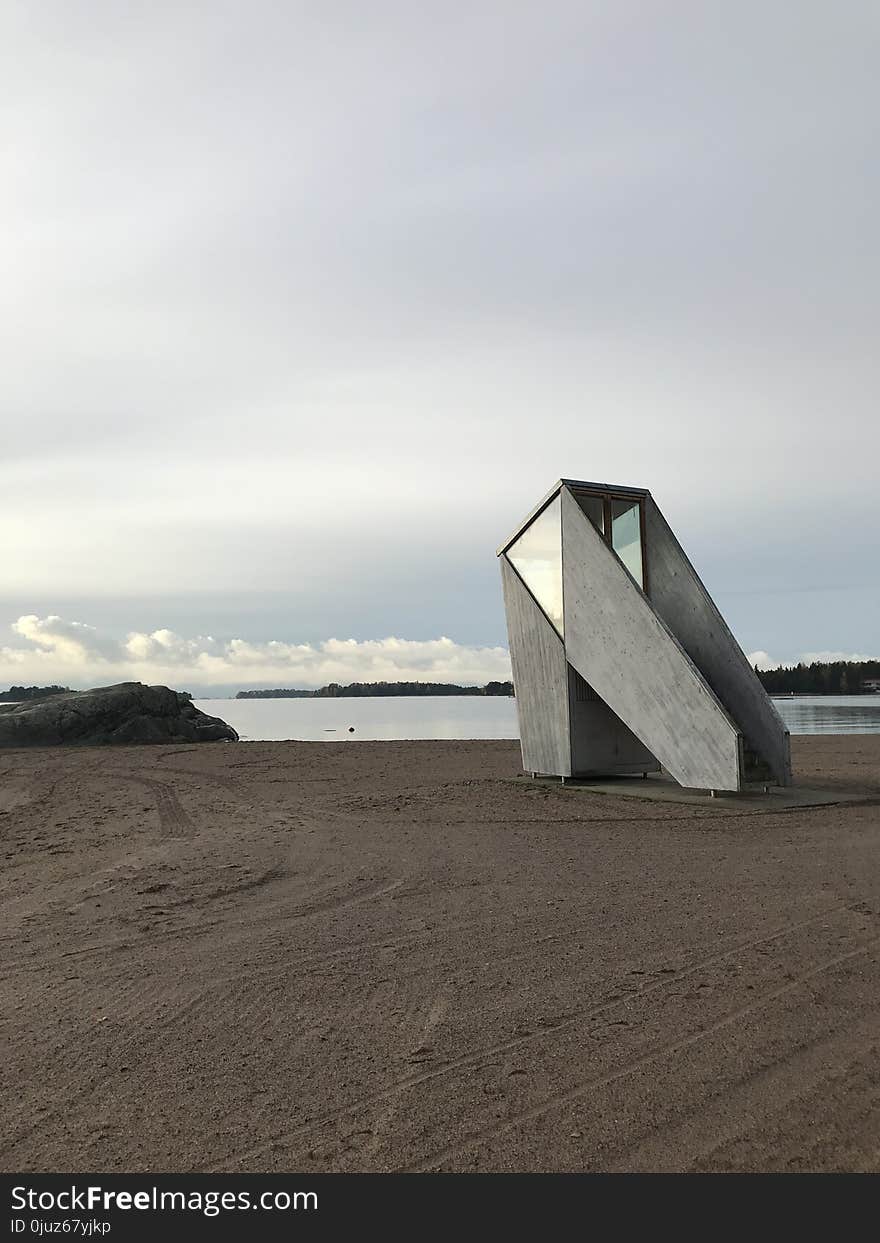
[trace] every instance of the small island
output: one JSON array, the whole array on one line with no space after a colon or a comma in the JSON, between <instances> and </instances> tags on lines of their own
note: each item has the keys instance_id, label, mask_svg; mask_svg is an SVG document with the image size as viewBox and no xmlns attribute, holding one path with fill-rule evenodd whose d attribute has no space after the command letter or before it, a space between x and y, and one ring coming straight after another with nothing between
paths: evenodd
<instances>
[{"instance_id":1,"label":"small island","mask_svg":"<svg viewBox=\"0 0 880 1243\"><path fill-rule=\"evenodd\" d=\"M513 696L514 690L512 681L491 681L483 686L463 686L451 684L424 682L383 682L369 683L356 682L345 685L332 683L314 690L289 688L244 690L238 692L235 699L296 698L326 698L416 696Z\"/></svg>"},{"instance_id":2,"label":"small island","mask_svg":"<svg viewBox=\"0 0 880 1243\"><path fill-rule=\"evenodd\" d=\"M42 699L57 695L70 693L70 688L56 685L42 687L32 686L28 687L20 686L11 686L8 691L0 691L0 703L19 703Z\"/></svg>"}]
</instances>

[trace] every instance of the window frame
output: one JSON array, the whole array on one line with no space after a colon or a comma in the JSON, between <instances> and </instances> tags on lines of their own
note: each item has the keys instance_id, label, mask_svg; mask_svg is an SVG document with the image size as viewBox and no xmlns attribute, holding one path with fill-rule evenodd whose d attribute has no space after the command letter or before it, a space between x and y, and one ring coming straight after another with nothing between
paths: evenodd
<instances>
[{"instance_id":1,"label":"window frame","mask_svg":"<svg viewBox=\"0 0 880 1243\"><path fill-rule=\"evenodd\" d=\"M645 495L617 489L602 489L580 486L567 485L576 501L579 496L591 496L603 501L603 531L596 531L613 552L612 531L612 502L618 501L638 506L642 575L642 583L640 590L649 595L649 582L646 549L646 530ZM616 552L614 554L623 566L623 562ZM587 520L596 528L586 513Z\"/></svg>"}]
</instances>

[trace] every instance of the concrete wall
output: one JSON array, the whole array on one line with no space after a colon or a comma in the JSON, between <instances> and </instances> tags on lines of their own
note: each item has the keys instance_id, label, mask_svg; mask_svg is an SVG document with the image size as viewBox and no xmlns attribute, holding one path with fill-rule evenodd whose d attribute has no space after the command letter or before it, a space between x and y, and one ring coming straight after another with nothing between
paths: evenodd
<instances>
[{"instance_id":1,"label":"concrete wall","mask_svg":"<svg viewBox=\"0 0 880 1243\"><path fill-rule=\"evenodd\" d=\"M568 704L568 668L562 640L535 601L506 557L501 555L500 562L524 771L545 774L571 776L571 757Z\"/></svg>"},{"instance_id":2,"label":"concrete wall","mask_svg":"<svg viewBox=\"0 0 880 1243\"><path fill-rule=\"evenodd\" d=\"M766 692L654 501L649 497L646 503L646 541L648 588L654 610L670 629L740 729L746 741L767 764L779 785L791 785L790 741L788 732Z\"/></svg>"},{"instance_id":3,"label":"concrete wall","mask_svg":"<svg viewBox=\"0 0 880 1243\"><path fill-rule=\"evenodd\" d=\"M568 660L680 785L733 791L740 787L740 733L679 643L579 507L567 488L562 489L563 586L565 646Z\"/></svg>"},{"instance_id":4,"label":"concrete wall","mask_svg":"<svg viewBox=\"0 0 880 1243\"><path fill-rule=\"evenodd\" d=\"M569 698L572 776L623 773L636 773L658 771L659 765L655 758L639 740L602 700L578 700L577 695L578 674L569 666Z\"/></svg>"}]
</instances>

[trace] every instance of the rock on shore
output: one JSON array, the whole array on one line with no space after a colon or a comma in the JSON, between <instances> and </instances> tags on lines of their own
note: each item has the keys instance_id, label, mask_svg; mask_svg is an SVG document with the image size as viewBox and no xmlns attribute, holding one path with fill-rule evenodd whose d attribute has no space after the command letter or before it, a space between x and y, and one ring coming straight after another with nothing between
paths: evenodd
<instances>
[{"instance_id":1,"label":"rock on shore","mask_svg":"<svg viewBox=\"0 0 880 1243\"><path fill-rule=\"evenodd\" d=\"M44 700L27 702L4 708L0 713L0 747L41 746L72 744L88 745L187 742L238 741L237 732L220 718L208 716L195 707L188 697L163 686L148 686L136 681L54 696Z\"/></svg>"}]
</instances>

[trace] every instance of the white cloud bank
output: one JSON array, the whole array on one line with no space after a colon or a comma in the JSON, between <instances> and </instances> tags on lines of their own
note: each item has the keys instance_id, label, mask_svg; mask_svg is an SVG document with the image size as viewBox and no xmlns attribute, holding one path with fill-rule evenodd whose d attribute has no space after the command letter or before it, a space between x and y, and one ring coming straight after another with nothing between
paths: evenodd
<instances>
[{"instance_id":1,"label":"white cloud bank","mask_svg":"<svg viewBox=\"0 0 880 1243\"><path fill-rule=\"evenodd\" d=\"M373 681L432 681L473 684L510 678L510 656L503 647L467 647L444 637L422 642L391 637L365 641L329 639L315 645L273 641L258 643L239 639L217 640L211 636L183 637L167 629L130 633L122 640L102 637L94 627L52 615L41 618L33 614L19 617L10 629L26 643L0 646L0 685L60 683L78 688L127 680L164 683L186 690L207 687L316 687L330 682Z\"/></svg>"},{"instance_id":2,"label":"white cloud bank","mask_svg":"<svg viewBox=\"0 0 880 1243\"><path fill-rule=\"evenodd\" d=\"M42 617L29 613L12 622L11 632L24 642L0 646L0 688L14 684L63 684L78 688L127 680L166 684L182 689L268 687L315 687L332 682L373 681L427 681L474 684L511 678L510 659L506 648L463 646L446 637L422 641L388 637L379 640L329 639L316 644L279 641L255 642L237 638L219 640L209 635L186 638L168 629L130 632L123 640L104 636L94 626L53 615ZM749 662L763 669L799 662L873 659L868 655L829 651L804 653L790 660L781 661L760 650L749 653Z\"/></svg>"}]
</instances>

